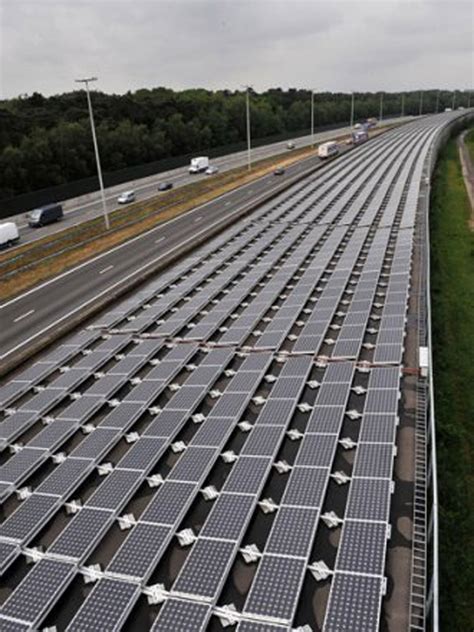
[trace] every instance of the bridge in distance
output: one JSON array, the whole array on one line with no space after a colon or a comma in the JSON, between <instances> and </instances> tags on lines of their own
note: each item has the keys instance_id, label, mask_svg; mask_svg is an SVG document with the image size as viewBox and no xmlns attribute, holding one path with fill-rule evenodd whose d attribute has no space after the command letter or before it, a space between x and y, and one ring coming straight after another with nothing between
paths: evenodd
<instances>
[{"instance_id":1,"label":"bridge in distance","mask_svg":"<svg viewBox=\"0 0 474 632\"><path fill-rule=\"evenodd\" d=\"M419 195L426 183L426 165L437 139L458 116L452 113L423 118L388 132L302 180L220 234L55 345L14 375L0 388L2 460L0 467L0 492L4 514L0 530L0 566L5 587L0 608L0 628L6 630L34 630L55 626L59 630L221 630L230 622L238 632L266 632L406 629L424 625L427 584L426 480L419 479L427 460L423 406L428 382L418 372L418 349L426 343L426 204Z\"/></svg>"}]
</instances>

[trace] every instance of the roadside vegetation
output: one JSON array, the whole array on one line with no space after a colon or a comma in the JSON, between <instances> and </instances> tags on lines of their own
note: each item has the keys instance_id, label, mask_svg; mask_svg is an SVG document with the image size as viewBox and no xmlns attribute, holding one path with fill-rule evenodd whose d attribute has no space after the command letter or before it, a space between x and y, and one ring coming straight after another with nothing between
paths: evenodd
<instances>
[{"instance_id":1,"label":"roadside vegetation","mask_svg":"<svg viewBox=\"0 0 474 632\"><path fill-rule=\"evenodd\" d=\"M94 114L101 154L102 167L105 173L114 171L197 152L198 156L216 148L244 142L246 138L245 93L223 90L214 92L202 89L178 91L160 87L152 89L143 89L121 95L93 92ZM81 90L45 98L39 92L0 102L0 199L76 181L96 175L96 170L85 94ZM286 137L309 130L311 91L275 88L261 93L251 92L251 122L253 139L265 139L274 136ZM329 93L316 93L315 126L320 127L349 123L351 94ZM379 114L379 93L357 93L356 121ZM401 93L385 93L384 117L399 116L401 109ZM419 92L405 93L405 114L419 114ZM424 112L434 112L437 94L435 90L424 92ZM441 94L440 108L450 104L450 94Z\"/></svg>"},{"instance_id":2,"label":"roadside vegetation","mask_svg":"<svg viewBox=\"0 0 474 632\"><path fill-rule=\"evenodd\" d=\"M461 170L456 141L451 139L442 153L436 170L432 194L430 224L431 238L431 262L434 371L440 505L440 593L441 629L457 631L472 630L474 625L472 601L472 587L474 583L474 297L474 235L469 226L470 208ZM472 156L474 151L474 128L469 134Z\"/></svg>"}]
</instances>

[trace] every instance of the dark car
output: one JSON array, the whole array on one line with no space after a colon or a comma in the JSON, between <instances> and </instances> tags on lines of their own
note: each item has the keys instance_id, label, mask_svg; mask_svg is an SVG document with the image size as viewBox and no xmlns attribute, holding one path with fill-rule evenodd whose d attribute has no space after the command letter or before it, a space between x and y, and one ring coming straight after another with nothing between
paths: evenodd
<instances>
[{"instance_id":1,"label":"dark car","mask_svg":"<svg viewBox=\"0 0 474 632\"><path fill-rule=\"evenodd\" d=\"M40 227L61 220L64 215L62 207L60 204L54 203L30 211L27 215L28 223L30 227Z\"/></svg>"},{"instance_id":2,"label":"dark car","mask_svg":"<svg viewBox=\"0 0 474 632\"><path fill-rule=\"evenodd\" d=\"M164 191L171 190L173 187L173 183L171 182L164 182L158 185L158 191Z\"/></svg>"},{"instance_id":3,"label":"dark car","mask_svg":"<svg viewBox=\"0 0 474 632\"><path fill-rule=\"evenodd\" d=\"M273 173L276 176L280 176L285 174L285 169L281 167L280 168L276 168Z\"/></svg>"}]
</instances>

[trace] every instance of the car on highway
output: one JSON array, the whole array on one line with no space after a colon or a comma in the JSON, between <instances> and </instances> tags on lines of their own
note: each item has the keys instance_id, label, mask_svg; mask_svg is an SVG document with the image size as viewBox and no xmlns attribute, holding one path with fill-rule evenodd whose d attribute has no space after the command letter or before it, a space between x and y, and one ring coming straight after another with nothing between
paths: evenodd
<instances>
[{"instance_id":1,"label":"car on highway","mask_svg":"<svg viewBox=\"0 0 474 632\"><path fill-rule=\"evenodd\" d=\"M289 150L295 149L296 145L294 141L288 141L286 147Z\"/></svg>"},{"instance_id":2,"label":"car on highway","mask_svg":"<svg viewBox=\"0 0 474 632\"><path fill-rule=\"evenodd\" d=\"M135 192L132 190L128 191L124 191L117 199L118 204L126 204L132 202L134 202L136 198Z\"/></svg>"},{"instance_id":3,"label":"car on highway","mask_svg":"<svg viewBox=\"0 0 474 632\"><path fill-rule=\"evenodd\" d=\"M171 182L161 182L158 187L158 191L162 192L170 190L173 188L173 183Z\"/></svg>"},{"instance_id":4,"label":"car on highway","mask_svg":"<svg viewBox=\"0 0 474 632\"><path fill-rule=\"evenodd\" d=\"M53 203L30 211L26 216L29 226L36 228L59 221L63 218L64 215L63 210L61 205L57 203Z\"/></svg>"},{"instance_id":5,"label":"car on highway","mask_svg":"<svg viewBox=\"0 0 474 632\"><path fill-rule=\"evenodd\" d=\"M6 222L1 224L0 225L0 248L9 247L13 245L19 241L19 233L17 225L13 222Z\"/></svg>"},{"instance_id":6,"label":"car on highway","mask_svg":"<svg viewBox=\"0 0 474 632\"><path fill-rule=\"evenodd\" d=\"M206 175L213 175L219 172L219 171L218 167L211 165L205 170Z\"/></svg>"},{"instance_id":7,"label":"car on highway","mask_svg":"<svg viewBox=\"0 0 474 632\"><path fill-rule=\"evenodd\" d=\"M277 167L273 172L274 175L277 176L281 176L285 174L285 168L281 167Z\"/></svg>"}]
</instances>

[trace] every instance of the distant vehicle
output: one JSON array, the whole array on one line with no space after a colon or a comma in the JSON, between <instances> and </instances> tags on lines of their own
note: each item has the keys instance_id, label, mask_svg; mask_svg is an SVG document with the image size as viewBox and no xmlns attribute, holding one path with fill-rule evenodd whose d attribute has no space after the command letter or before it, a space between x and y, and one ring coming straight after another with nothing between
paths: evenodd
<instances>
[{"instance_id":1,"label":"distant vehicle","mask_svg":"<svg viewBox=\"0 0 474 632\"><path fill-rule=\"evenodd\" d=\"M14 222L6 222L1 224L0 225L0 247L9 247L13 245L19 241L19 232L17 226Z\"/></svg>"},{"instance_id":2,"label":"distant vehicle","mask_svg":"<svg viewBox=\"0 0 474 632\"><path fill-rule=\"evenodd\" d=\"M363 126L359 123L357 123L354 125L354 129L359 129Z\"/></svg>"},{"instance_id":3,"label":"distant vehicle","mask_svg":"<svg viewBox=\"0 0 474 632\"><path fill-rule=\"evenodd\" d=\"M171 182L162 182L164 183L160 183L157 190L161 192L171 190L173 187L173 183Z\"/></svg>"},{"instance_id":4,"label":"distant vehicle","mask_svg":"<svg viewBox=\"0 0 474 632\"><path fill-rule=\"evenodd\" d=\"M368 128L376 127L378 123L378 120L374 117L370 118L369 117L366 121L366 124Z\"/></svg>"},{"instance_id":5,"label":"distant vehicle","mask_svg":"<svg viewBox=\"0 0 474 632\"><path fill-rule=\"evenodd\" d=\"M447 112L452 112L452 108L447 107L444 111Z\"/></svg>"},{"instance_id":6,"label":"distant vehicle","mask_svg":"<svg viewBox=\"0 0 474 632\"><path fill-rule=\"evenodd\" d=\"M126 204L132 202L134 202L136 198L135 192L132 190L128 191L124 191L117 199L118 204Z\"/></svg>"},{"instance_id":7,"label":"distant vehicle","mask_svg":"<svg viewBox=\"0 0 474 632\"><path fill-rule=\"evenodd\" d=\"M274 175L276 176L280 176L285 174L285 168L281 167L277 167L273 172Z\"/></svg>"},{"instance_id":8,"label":"distant vehicle","mask_svg":"<svg viewBox=\"0 0 474 632\"><path fill-rule=\"evenodd\" d=\"M318 147L318 154L319 158L324 159L338 154L340 149L339 144L335 141L329 141L322 144Z\"/></svg>"},{"instance_id":9,"label":"distant vehicle","mask_svg":"<svg viewBox=\"0 0 474 632\"><path fill-rule=\"evenodd\" d=\"M205 156L193 158L192 157L191 162L189 169L189 173L192 174L205 172L209 167L209 157Z\"/></svg>"},{"instance_id":10,"label":"distant vehicle","mask_svg":"<svg viewBox=\"0 0 474 632\"><path fill-rule=\"evenodd\" d=\"M462 106L459 106L457 109L462 111L462 110L466 109Z\"/></svg>"},{"instance_id":11,"label":"distant vehicle","mask_svg":"<svg viewBox=\"0 0 474 632\"><path fill-rule=\"evenodd\" d=\"M363 129L359 129L359 130L353 132L352 135L352 143L356 145L361 144L367 141L369 137L367 131Z\"/></svg>"},{"instance_id":12,"label":"distant vehicle","mask_svg":"<svg viewBox=\"0 0 474 632\"><path fill-rule=\"evenodd\" d=\"M295 149L296 145L294 141L288 141L286 147L289 150Z\"/></svg>"},{"instance_id":13,"label":"distant vehicle","mask_svg":"<svg viewBox=\"0 0 474 632\"><path fill-rule=\"evenodd\" d=\"M61 220L64 215L62 207L60 204L54 203L33 210L28 213L27 216L28 223L30 227L40 227Z\"/></svg>"},{"instance_id":14,"label":"distant vehicle","mask_svg":"<svg viewBox=\"0 0 474 632\"><path fill-rule=\"evenodd\" d=\"M211 165L206 169L205 173L208 175L213 175L219 172L219 170L217 166L213 166Z\"/></svg>"}]
</instances>

